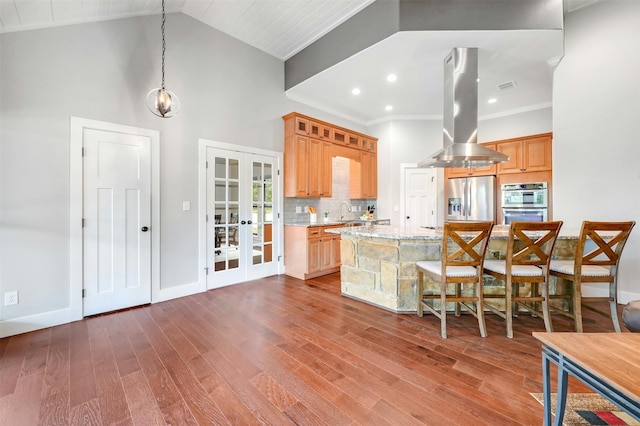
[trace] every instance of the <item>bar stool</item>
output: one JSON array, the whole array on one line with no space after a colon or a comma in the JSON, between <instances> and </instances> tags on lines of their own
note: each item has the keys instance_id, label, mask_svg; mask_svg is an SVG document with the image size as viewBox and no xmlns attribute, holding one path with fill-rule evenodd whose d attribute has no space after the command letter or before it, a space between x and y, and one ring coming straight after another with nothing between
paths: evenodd
<instances>
[{"instance_id":1,"label":"bar stool","mask_svg":"<svg viewBox=\"0 0 640 426\"><path fill-rule=\"evenodd\" d=\"M582 306L600 314L611 318L616 332L621 332L617 311L617 279L618 267L622 251L631 231L635 225L635 221L623 222L598 222L584 221L582 227L578 241L574 260L552 260L550 264L550 274L572 282L572 313L559 310L557 312L574 319L576 332L583 332L582 315ZM582 297L582 283L609 283L609 297ZM608 301L610 306L610 314L584 303L596 301Z\"/></svg>"},{"instance_id":2,"label":"bar stool","mask_svg":"<svg viewBox=\"0 0 640 426\"><path fill-rule=\"evenodd\" d=\"M483 264L491 230L493 226L492 222L448 222L444 224L441 261L420 261L416 263L418 273L417 280L417 315L422 318L424 307L441 320L441 336L446 339L446 302L455 302L455 314L459 316L461 306L477 318L481 336L486 338L486 328L484 320L483 303ZM432 294L424 294L424 274L440 284L439 292ZM462 294L462 285L470 284L474 286L474 296L466 296ZM447 294L447 285L455 286L455 294ZM440 300L439 312L430 301ZM475 302L475 308L470 306L468 302Z\"/></svg>"},{"instance_id":3,"label":"bar stool","mask_svg":"<svg viewBox=\"0 0 640 426\"><path fill-rule=\"evenodd\" d=\"M519 306L526 308L529 313L543 316L546 332L552 332L548 301L549 289L549 265L558 234L562 225L562 221L553 222L511 222L505 260L486 260L484 264L484 273L492 276L505 283L505 290L503 295L484 295L484 299L499 298L505 301L505 312L485 302L485 307L506 320L506 333L509 338L513 338L513 316L519 316ZM520 289L523 284L529 284L530 290L528 294L521 294ZM536 307L536 303L541 303L541 310Z\"/></svg>"}]
</instances>

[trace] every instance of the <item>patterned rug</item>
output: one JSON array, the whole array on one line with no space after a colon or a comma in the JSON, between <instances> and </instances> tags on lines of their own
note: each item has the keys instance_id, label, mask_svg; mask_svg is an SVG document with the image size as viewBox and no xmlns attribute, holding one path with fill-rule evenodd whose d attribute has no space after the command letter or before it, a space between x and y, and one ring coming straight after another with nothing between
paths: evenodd
<instances>
[{"instance_id":1,"label":"patterned rug","mask_svg":"<svg viewBox=\"0 0 640 426\"><path fill-rule=\"evenodd\" d=\"M565 426L588 425L640 425L640 423L598 394L592 393L570 393L567 397L567 404L563 424ZM543 393L530 393L539 402L543 404ZM556 397L556 393L551 394L552 406L552 411L555 415Z\"/></svg>"}]
</instances>

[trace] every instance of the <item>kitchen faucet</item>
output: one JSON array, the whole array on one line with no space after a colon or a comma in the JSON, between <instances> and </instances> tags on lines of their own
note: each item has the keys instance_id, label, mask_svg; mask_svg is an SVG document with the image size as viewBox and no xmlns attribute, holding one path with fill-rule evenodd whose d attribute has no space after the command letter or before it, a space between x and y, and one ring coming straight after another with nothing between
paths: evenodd
<instances>
[{"instance_id":1,"label":"kitchen faucet","mask_svg":"<svg viewBox=\"0 0 640 426\"><path fill-rule=\"evenodd\" d=\"M340 206L340 220L343 220L344 216L342 213L342 209L343 205L346 205L347 207L347 212L352 212L352 206L347 202L342 202Z\"/></svg>"}]
</instances>

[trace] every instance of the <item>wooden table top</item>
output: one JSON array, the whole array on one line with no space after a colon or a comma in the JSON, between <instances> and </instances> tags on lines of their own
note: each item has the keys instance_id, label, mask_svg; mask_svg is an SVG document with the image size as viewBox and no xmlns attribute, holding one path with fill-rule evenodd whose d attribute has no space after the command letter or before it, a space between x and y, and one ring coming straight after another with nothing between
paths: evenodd
<instances>
[{"instance_id":1,"label":"wooden table top","mask_svg":"<svg viewBox=\"0 0 640 426\"><path fill-rule=\"evenodd\" d=\"M575 333L571 332L557 333L534 332L533 336L547 346L564 355L604 381L635 400L640 400L640 333Z\"/></svg>"}]
</instances>

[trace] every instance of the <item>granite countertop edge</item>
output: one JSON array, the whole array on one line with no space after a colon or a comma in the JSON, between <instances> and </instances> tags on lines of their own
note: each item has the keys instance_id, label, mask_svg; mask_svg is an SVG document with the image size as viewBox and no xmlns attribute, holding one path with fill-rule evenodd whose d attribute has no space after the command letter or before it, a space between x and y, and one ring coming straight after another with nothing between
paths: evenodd
<instances>
[{"instance_id":1,"label":"granite countertop edge","mask_svg":"<svg viewBox=\"0 0 640 426\"><path fill-rule=\"evenodd\" d=\"M329 226L344 225L348 222L352 223L357 222L362 222L364 223L369 222L371 223L363 226L369 228L370 228L374 222L389 220L387 219L374 219L370 220L356 219L351 219L347 221L337 221L321 222L311 223L307 221L303 222L285 222L283 226L311 227L318 227ZM352 224L350 227L354 227ZM376 226L382 226L381 224Z\"/></svg>"},{"instance_id":2,"label":"granite countertop edge","mask_svg":"<svg viewBox=\"0 0 640 426\"><path fill-rule=\"evenodd\" d=\"M373 225L371 226L347 227L330 229L325 232L344 235L387 239L410 240L442 240L442 228L435 229L408 227L401 227L386 225ZM499 225L493 228L491 236L492 239L507 239L509 234L509 226ZM579 234L579 229L567 229L561 231L557 239L575 239Z\"/></svg>"}]
</instances>

